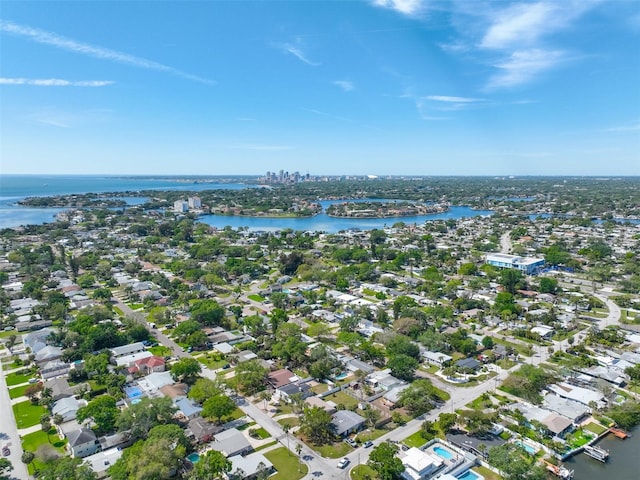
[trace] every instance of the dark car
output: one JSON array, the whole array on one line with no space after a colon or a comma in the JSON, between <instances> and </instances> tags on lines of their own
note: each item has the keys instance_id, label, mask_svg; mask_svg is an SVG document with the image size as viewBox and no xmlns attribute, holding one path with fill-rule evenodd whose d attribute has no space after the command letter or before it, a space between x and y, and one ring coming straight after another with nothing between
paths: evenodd
<instances>
[{"instance_id":1,"label":"dark car","mask_svg":"<svg viewBox=\"0 0 640 480\"><path fill-rule=\"evenodd\" d=\"M11 453L9 448L5 446L5 447L2 448L2 455L5 456L5 457L10 455L10 453Z\"/></svg>"},{"instance_id":2,"label":"dark car","mask_svg":"<svg viewBox=\"0 0 640 480\"><path fill-rule=\"evenodd\" d=\"M373 442L369 440L370 441L367 441L363 444L364 448L368 448L372 446L373 444Z\"/></svg>"}]
</instances>

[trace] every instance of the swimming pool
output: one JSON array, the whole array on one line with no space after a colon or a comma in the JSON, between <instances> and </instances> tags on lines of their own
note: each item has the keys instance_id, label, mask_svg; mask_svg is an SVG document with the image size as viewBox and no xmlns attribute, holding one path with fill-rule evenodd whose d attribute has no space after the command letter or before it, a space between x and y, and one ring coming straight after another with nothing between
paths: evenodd
<instances>
[{"instance_id":1,"label":"swimming pool","mask_svg":"<svg viewBox=\"0 0 640 480\"><path fill-rule=\"evenodd\" d=\"M131 399L139 397L141 397L143 393L140 387L134 386L132 387L125 387L124 391L127 397L127 398Z\"/></svg>"},{"instance_id":2,"label":"swimming pool","mask_svg":"<svg viewBox=\"0 0 640 480\"><path fill-rule=\"evenodd\" d=\"M529 454L534 455L536 454L537 450L533 447L523 442L519 441L515 441L514 443L519 446L525 449Z\"/></svg>"},{"instance_id":3,"label":"swimming pool","mask_svg":"<svg viewBox=\"0 0 640 480\"><path fill-rule=\"evenodd\" d=\"M200 459L200 455L197 453L192 453L188 455L187 458L190 462L194 464L198 462Z\"/></svg>"},{"instance_id":4,"label":"swimming pool","mask_svg":"<svg viewBox=\"0 0 640 480\"><path fill-rule=\"evenodd\" d=\"M451 460L453 457L452 453L441 447L437 446L433 448L434 453L435 453L442 458L446 460Z\"/></svg>"},{"instance_id":5,"label":"swimming pool","mask_svg":"<svg viewBox=\"0 0 640 480\"><path fill-rule=\"evenodd\" d=\"M469 470L460 476L456 477L459 480L479 480L481 477L471 470Z\"/></svg>"},{"instance_id":6,"label":"swimming pool","mask_svg":"<svg viewBox=\"0 0 640 480\"><path fill-rule=\"evenodd\" d=\"M341 372L340 374L335 376L336 381L337 380L340 380L346 378L348 375L349 374L345 372Z\"/></svg>"}]
</instances>

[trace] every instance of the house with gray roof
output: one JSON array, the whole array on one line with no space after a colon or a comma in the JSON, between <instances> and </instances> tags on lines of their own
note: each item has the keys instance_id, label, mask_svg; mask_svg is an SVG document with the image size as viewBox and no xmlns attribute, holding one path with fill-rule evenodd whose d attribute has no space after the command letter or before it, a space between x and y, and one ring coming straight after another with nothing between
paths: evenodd
<instances>
[{"instance_id":1,"label":"house with gray roof","mask_svg":"<svg viewBox=\"0 0 640 480\"><path fill-rule=\"evenodd\" d=\"M190 420L200 416L203 408L198 405L190 399L186 398L181 398L174 401L174 404L177 408L179 412L183 414L186 418Z\"/></svg>"},{"instance_id":2,"label":"house with gray roof","mask_svg":"<svg viewBox=\"0 0 640 480\"><path fill-rule=\"evenodd\" d=\"M235 428L232 428L214 435L215 441L211 444L212 448L222 453L227 457L238 455L242 455L252 451L253 448L246 437L240 431Z\"/></svg>"},{"instance_id":3,"label":"house with gray roof","mask_svg":"<svg viewBox=\"0 0 640 480\"><path fill-rule=\"evenodd\" d=\"M230 472L243 472L241 477L237 479L238 480L250 480L258 477L262 478L266 478L276 470L273 465L261 452L256 452L246 456L237 455L230 457L228 460L230 461L232 466Z\"/></svg>"},{"instance_id":4,"label":"house with gray roof","mask_svg":"<svg viewBox=\"0 0 640 480\"><path fill-rule=\"evenodd\" d=\"M141 342L137 342L125 345L117 347L110 349L112 359L117 359L117 358L145 351L145 345Z\"/></svg>"},{"instance_id":5,"label":"house with gray roof","mask_svg":"<svg viewBox=\"0 0 640 480\"><path fill-rule=\"evenodd\" d=\"M60 415L64 422L75 419L77 411L81 407L80 402L73 397L65 397L55 402L52 407L52 412L53 416Z\"/></svg>"},{"instance_id":6,"label":"house with gray roof","mask_svg":"<svg viewBox=\"0 0 640 480\"><path fill-rule=\"evenodd\" d=\"M100 444L95 434L91 429L85 428L80 428L79 430L75 430L67 434L68 444L67 448L69 449L72 457L77 458L84 458L97 452L100 448Z\"/></svg>"},{"instance_id":7,"label":"house with gray roof","mask_svg":"<svg viewBox=\"0 0 640 480\"><path fill-rule=\"evenodd\" d=\"M345 436L358 431L365 425L366 420L358 414L349 410L339 410L333 415L331 423L334 427L335 433L340 436Z\"/></svg>"}]
</instances>

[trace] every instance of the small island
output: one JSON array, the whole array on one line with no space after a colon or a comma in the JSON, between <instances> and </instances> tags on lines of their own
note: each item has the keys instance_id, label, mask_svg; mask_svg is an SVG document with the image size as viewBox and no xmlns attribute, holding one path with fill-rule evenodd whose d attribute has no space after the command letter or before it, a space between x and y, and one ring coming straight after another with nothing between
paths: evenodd
<instances>
[{"instance_id":1,"label":"small island","mask_svg":"<svg viewBox=\"0 0 640 480\"><path fill-rule=\"evenodd\" d=\"M423 215L442 213L447 211L449 207L445 204L429 204L402 202L389 202L375 201L373 202L346 202L332 205L327 208L327 215L332 217L347 218L378 218L399 217Z\"/></svg>"}]
</instances>

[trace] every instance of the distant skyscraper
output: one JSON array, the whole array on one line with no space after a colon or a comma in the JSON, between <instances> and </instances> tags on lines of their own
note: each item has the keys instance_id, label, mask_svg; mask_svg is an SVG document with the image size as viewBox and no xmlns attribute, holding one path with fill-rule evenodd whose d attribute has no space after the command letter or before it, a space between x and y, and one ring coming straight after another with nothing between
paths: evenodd
<instances>
[{"instance_id":1,"label":"distant skyscraper","mask_svg":"<svg viewBox=\"0 0 640 480\"><path fill-rule=\"evenodd\" d=\"M189 197L188 200L188 207L191 209L201 209L202 205L200 197L195 196L197 197Z\"/></svg>"}]
</instances>

